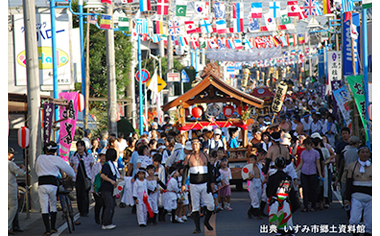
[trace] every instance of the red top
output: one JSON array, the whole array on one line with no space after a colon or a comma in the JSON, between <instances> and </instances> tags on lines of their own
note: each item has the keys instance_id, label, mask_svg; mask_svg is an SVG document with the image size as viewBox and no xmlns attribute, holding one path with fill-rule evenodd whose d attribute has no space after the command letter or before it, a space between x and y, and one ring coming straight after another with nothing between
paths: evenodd
<instances>
[{"instance_id":1,"label":"red top","mask_svg":"<svg viewBox=\"0 0 380 236\"><path fill-rule=\"evenodd\" d=\"M299 166L301 160L300 156L301 158L301 153L306 149L299 146L297 146L297 152L296 152L298 159L297 157L296 168Z\"/></svg>"}]
</instances>

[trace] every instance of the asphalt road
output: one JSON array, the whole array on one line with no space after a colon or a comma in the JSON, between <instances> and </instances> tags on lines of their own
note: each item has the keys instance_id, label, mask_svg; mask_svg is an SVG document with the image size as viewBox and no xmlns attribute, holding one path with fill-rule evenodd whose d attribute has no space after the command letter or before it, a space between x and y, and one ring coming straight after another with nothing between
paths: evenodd
<instances>
[{"instance_id":1,"label":"asphalt road","mask_svg":"<svg viewBox=\"0 0 380 236\"><path fill-rule=\"evenodd\" d=\"M138 226L136 215L131 213L131 207L121 208L115 207L115 214L113 220L117 227L112 230L102 230L101 225L97 225L94 220L93 209L90 210L89 217L81 217L76 221L82 223L76 226L75 230L71 235L91 235L91 236L112 234L113 235L153 235L157 236L170 235L192 235L192 231L196 228L191 218L186 222L182 224L174 224L169 221L169 216L166 216L166 223L158 222L158 225L150 225L143 228ZM211 232L202 227L202 235L260 235L274 235L264 232L260 233L260 229L263 230L268 224L268 218L266 217L262 220L252 219L248 219L247 212L250 202L248 192L245 190L240 192L232 191L231 206L234 211L223 211L212 216L211 223L215 230ZM304 213L299 210L293 215L293 223L300 226L299 231L296 235L320 235L321 225L327 225L328 229L328 233L323 233L323 235L336 235L339 231L339 225L347 225L347 219L339 201L334 197L334 201L329 209L313 211ZM44 230L42 219L33 225L24 233L16 233L20 235L42 235ZM64 230L59 235L70 235L67 229L64 229L65 225L61 218L61 214L59 211L58 216L59 221L57 226ZM308 227L310 232L305 233ZM318 227L312 226L317 224ZM318 228L318 232L314 231ZM119 203L120 199L116 201ZM335 233L330 231L337 231Z\"/></svg>"}]
</instances>

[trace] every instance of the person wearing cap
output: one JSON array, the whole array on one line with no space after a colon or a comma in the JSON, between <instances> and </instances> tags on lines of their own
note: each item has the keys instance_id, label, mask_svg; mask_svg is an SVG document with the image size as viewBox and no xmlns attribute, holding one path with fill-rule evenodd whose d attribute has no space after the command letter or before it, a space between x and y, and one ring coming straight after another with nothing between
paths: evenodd
<instances>
[{"instance_id":1,"label":"person wearing cap","mask_svg":"<svg viewBox=\"0 0 380 236\"><path fill-rule=\"evenodd\" d=\"M292 235L293 231L293 223L292 214L299 208L297 199L296 194L291 184L292 180L290 176L283 171L286 166L286 160L282 157L278 157L274 160L276 171L273 175L269 176L266 189L266 194L270 200L268 206L269 204L269 221L270 225L275 225L279 235ZM287 229L285 232L285 228Z\"/></svg>"},{"instance_id":2,"label":"person wearing cap","mask_svg":"<svg viewBox=\"0 0 380 236\"><path fill-rule=\"evenodd\" d=\"M310 135L310 132L312 120L310 116L310 112L305 112L305 113L302 119L301 118L301 122L303 125L303 133L307 135Z\"/></svg>"},{"instance_id":3,"label":"person wearing cap","mask_svg":"<svg viewBox=\"0 0 380 236\"><path fill-rule=\"evenodd\" d=\"M317 132L320 133L322 132L323 125L321 121L320 122L321 116L322 115L318 112L316 112L316 113L312 115L313 121L311 124L310 129L310 133L312 134Z\"/></svg>"},{"instance_id":4,"label":"person wearing cap","mask_svg":"<svg viewBox=\"0 0 380 236\"><path fill-rule=\"evenodd\" d=\"M212 174L212 167L208 157L205 153L200 151L200 142L198 138L192 138L192 146L193 152L185 157L183 176L187 176L190 172L190 190L192 210L192 214L193 218L196 228L194 232L192 232L196 234L201 233L200 224L200 218L199 214L200 204L200 200L202 197L202 200L207 207L205 217L205 219L203 223L210 232L214 229L209 223L212 213L214 209L214 203L212 193L211 193L214 188L215 181ZM186 192L186 178L182 178L182 192Z\"/></svg>"},{"instance_id":5,"label":"person wearing cap","mask_svg":"<svg viewBox=\"0 0 380 236\"><path fill-rule=\"evenodd\" d=\"M335 136L337 132L336 125L334 122L335 118L332 114L329 114L327 117L327 119L323 125L322 132L322 133L326 135L329 141L330 145L334 148L335 148Z\"/></svg>"},{"instance_id":6,"label":"person wearing cap","mask_svg":"<svg viewBox=\"0 0 380 236\"><path fill-rule=\"evenodd\" d=\"M38 156L35 165L35 170L38 177L38 193L41 210L42 217L45 227L45 231L44 235L49 235L58 232L55 226L56 221L57 217L57 209L56 205L57 201L57 190L58 186L57 182L57 178L61 170L66 173L69 177L75 178L75 173L73 169L60 157L55 155L57 148L57 144L53 141L51 141L45 145L43 149L45 154ZM50 213L51 221L49 225L49 212ZM84 142L83 147L84 149Z\"/></svg>"},{"instance_id":7,"label":"person wearing cap","mask_svg":"<svg viewBox=\"0 0 380 236\"><path fill-rule=\"evenodd\" d=\"M362 218L365 226L365 235L372 235L372 171L371 154L367 146L360 146L357 151L359 157L357 161L353 162L348 165L347 180L347 185L346 190L344 194L344 204L348 209L351 208L350 213L349 225L356 225L360 223ZM358 231L358 233L353 235L359 235Z\"/></svg>"},{"instance_id":8,"label":"person wearing cap","mask_svg":"<svg viewBox=\"0 0 380 236\"><path fill-rule=\"evenodd\" d=\"M18 167L13 161L15 152L13 148L8 148L8 232L9 234L13 234L12 227L12 223L16 215L18 207L18 186L16 176L24 176L25 174L26 169L24 165L22 164Z\"/></svg>"},{"instance_id":9,"label":"person wearing cap","mask_svg":"<svg viewBox=\"0 0 380 236\"><path fill-rule=\"evenodd\" d=\"M135 176L136 179L133 185L133 199L135 199L137 220L140 227L145 227L147 223L147 208L143 201L144 195L144 194L148 194L147 184L147 180L145 179L146 173L145 169L143 168L139 168L138 170L137 168L136 178Z\"/></svg>"},{"instance_id":10,"label":"person wearing cap","mask_svg":"<svg viewBox=\"0 0 380 236\"><path fill-rule=\"evenodd\" d=\"M342 157L341 160L341 167L339 171L339 175L337 179L334 183L336 186L336 184L340 179L341 181L341 189L344 197L344 193L346 189L346 183L348 168L349 164L358 160L359 156L357 152L359 147L361 144L361 140L356 136L351 136L349 139L349 143L342 152L343 159Z\"/></svg>"},{"instance_id":11,"label":"person wearing cap","mask_svg":"<svg viewBox=\"0 0 380 236\"><path fill-rule=\"evenodd\" d=\"M221 130L217 128L217 129L214 130L214 133L213 138L208 141L209 142L207 151L205 152L209 154L210 154L212 150L217 150L219 146L220 147L223 147L225 151L226 149L226 148L222 139L222 134Z\"/></svg>"},{"instance_id":12,"label":"person wearing cap","mask_svg":"<svg viewBox=\"0 0 380 236\"><path fill-rule=\"evenodd\" d=\"M92 184L91 191L95 200L94 215L95 220L96 224L100 224L103 220L104 210L104 202L100 192L95 192L95 191ZM99 154L99 162L95 163L93 166L91 170L92 183L94 185L95 177L102 169L103 164L106 162L106 153L107 149L102 149L102 150ZM103 208L102 216L100 219L100 212Z\"/></svg>"},{"instance_id":13,"label":"person wearing cap","mask_svg":"<svg viewBox=\"0 0 380 236\"><path fill-rule=\"evenodd\" d=\"M82 139L85 143L86 150L87 150L91 149L92 145L91 147L91 142L90 142L92 134L91 135L91 130L89 129L85 129L84 132L84 137Z\"/></svg>"}]
</instances>

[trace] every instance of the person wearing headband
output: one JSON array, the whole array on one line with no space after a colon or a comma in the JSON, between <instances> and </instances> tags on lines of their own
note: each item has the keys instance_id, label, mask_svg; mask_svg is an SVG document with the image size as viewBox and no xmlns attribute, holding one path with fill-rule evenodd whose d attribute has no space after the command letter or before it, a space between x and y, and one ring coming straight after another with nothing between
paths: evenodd
<instances>
[{"instance_id":1,"label":"person wearing headband","mask_svg":"<svg viewBox=\"0 0 380 236\"><path fill-rule=\"evenodd\" d=\"M180 190L178 181L179 173L177 165L169 168L169 173L170 173L168 182L167 183L167 192L163 194L166 196L163 198L164 204L164 210L161 217L161 221L165 222L165 217L166 213L171 212L171 217L172 215L171 222L174 223L183 223L182 219L178 218L176 214L177 208L177 198L178 200L177 194L180 193L181 189Z\"/></svg>"},{"instance_id":2,"label":"person wearing headband","mask_svg":"<svg viewBox=\"0 0 380 236\"><path fill-rule=\"evenodd\" d=\"M75 173L73 169L60 157L55 155L57 148L57 144L53 141L51 141L45 145L43 149L45 154L38 156L35 166L36 173L38 177L38 192L39 200L41 208L42 217L45 227L45 231L44 235L49 235L58 232L55 225L57 217L57 209L56 205L57 201L57 195L56 197L58 187L57 178L61 170L74 179ZM51 222L49 222L49 214L50 212Z\"/></svg>"},{"instance_id":3,"label":"person wearing headband","mask_svg":"<svg viewBox=\"0 0 380 236\"><path fill-rule=\"evenodd\" d=\"M209 231L213 231L213 227L208 223L214 210L214 203L212 193L211 193L215 183L213 176L212 170L212 166L206 154L200 151L201 144L198 138L192 138L192 146L193 152L185 157L183 176L187 176L190 171L190 191L192 204L192 214L193 218L196 228L193 232L195 234L201 233L199 212L200 206L200 199L202 198L203 202L206 204L207 208L205 216L205 219L203 223ZM186 192L186 178L182 178L182 192Z\"/></svg>"},{"instance_id":4,"label":"person wearing headband","mask_svg":"<svg viewBox=\"0 0 380 236\"><path fill-rule=\"evenodd\" d=\"M359 157L356 161L349 164L348 169L346 186L345 197L344 205L346 206L346 210L350 209L350 215L349 224L354 225L359 224L362 217L365 227L365 235L372 235L372 171L371 154L369 150L368 146L360 146L357 151Z\"/></svg>"}]
</instances>

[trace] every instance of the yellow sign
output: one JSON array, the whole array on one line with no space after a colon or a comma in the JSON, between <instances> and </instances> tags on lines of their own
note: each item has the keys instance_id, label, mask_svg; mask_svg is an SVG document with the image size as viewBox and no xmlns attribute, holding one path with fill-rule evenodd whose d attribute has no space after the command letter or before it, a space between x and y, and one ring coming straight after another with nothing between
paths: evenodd
<instances>
[{"instance_id":1,"label":"yellow sign","mask_svg":"<svg viewBox=\"0 0 380 236\"><path fill-rule=\"evenodd\" d=\"M161 79L159 75L157 73L157 80L158 92L160 92L166 87L167 83L162 79ZM147 85L145 86L149 87L151 81L154 76L152 76L147 83Z\"/></svg>"}]
</instances>

